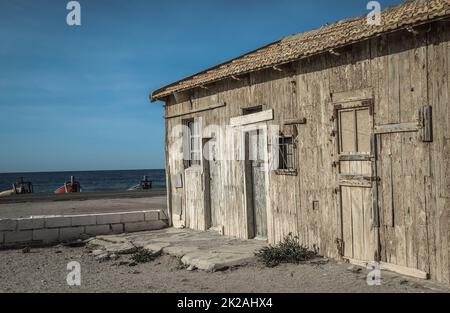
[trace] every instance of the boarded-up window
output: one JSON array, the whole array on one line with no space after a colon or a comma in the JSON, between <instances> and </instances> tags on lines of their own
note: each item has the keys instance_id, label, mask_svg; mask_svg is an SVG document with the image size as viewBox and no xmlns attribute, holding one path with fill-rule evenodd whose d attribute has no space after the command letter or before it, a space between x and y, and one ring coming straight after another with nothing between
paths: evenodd
<instances>
[{"instance_id":1,"label":"boarded-up window","mask_svg":"<svg viewBox=\"0 0 450 313\"><path fill-rule=\"evenodd\" d=\"M201 164L200 159L201 161L201 142L199 124L195 119L184 120L185 124L189 130L187 134L185 134L185 142L184 149L186 149L185 157L187 157L187 160L185 160L186 167L189 167Z\"/></svg>"},{"instance_id":2,"label":"boarded-up window","mask_svg":"<svg viewBox=\"0 0 450 313\"><path fill-rule=\"evenodd\" d=\"M370 117L368 108L355 108L351 109L339 110L339 121L340 135L339 133L340 150L341 154L356 153L370 153Z\"/></svg>"},{"instance_id":3,"label":"boarded-up window","mask_svg":"<svg viewBox=\"0 0 450 313\"><path fill-rule=\"evenodd\" d=\"M341 152L345 153L354 152L356 151L355 142L355 128L354 111L340 111L340 134Z\"/></svg>"}]
</instances>

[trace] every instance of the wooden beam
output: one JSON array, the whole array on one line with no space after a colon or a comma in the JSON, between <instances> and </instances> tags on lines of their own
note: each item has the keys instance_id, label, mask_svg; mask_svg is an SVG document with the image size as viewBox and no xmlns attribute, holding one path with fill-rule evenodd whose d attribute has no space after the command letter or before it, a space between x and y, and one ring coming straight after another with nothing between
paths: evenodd
<instances>
[{"instance_id":1,"label":"wooden beam","mask_svg":"<svg viewBox=\"0 0 450 313\"><path fill-rule=\"evenodd\" d=\"M372 188L372 182L376 180L376 178L374 177L359 175L350 175L340 174L339 177L339 185L342 186L357 187L368 188Z\"/></svg>"},{"instance_id":2,"label":"wooden beam","mask_svg":"<svg viewBox=\"0 0 450 313\"><path fill-rule=\"evenodd\" d=\"M301 118L299 119L294 119L284 120L283 124L287 126L288 125L293 125L306 124L306 118Z\"/></svg>"},{"instance_id":3,"label":"wooden beam","mask_svg":"<svg viewBox=\"0 0 450 313\"><path fill-rule=\"evenodd\" d=\"M193 110L183 113L174 115L166 116L165 115L165 119L170 119L184 116L196 113L212 110L219 108L225 107L226 105L226 103L222 103L224 104L218 104L209 106L204 108Z\"/></svg>"},{"instance_id":4,"label":"wooden beam","mask_svg":"<svg viewBox=\"0 0 450 313\"><path fill-rule=\"evenodd\" d=\"M332 93L332 102L335 103L340 104L348 102L352 102L362 100L372 99L373 97L373 88L364 88L366 89L361 89L349 91L342 92Z\"/></svg>"},{"instance_id":5,"label":"wooden beam","mask_svg":"<svg viewBox=\"0 0 450 313\"><path fill-rule=\"evenodd\" d=\"M383 125L379 125L375 126L374 133L377 134L402 133L400 132L415 132L419 131L420 127L417 122L412 122L410 123L389 124Z\"/></svg>"},{"instance_id":6,"label":"wooden beam","mask_svg":"<svg viewBox=\"0 0 450 313\"><path fill-rule=\"evenodd\" d=\"M381 268L382 270L386 270L398 273L404 275L413 277L426 280L429 279L429 274L423 271L417 269L411 268L406 267L388 263L382 262L381 263Z\"/></svg>"},{"instance_id":7,"label":"wooden beam","mask_svg":"<svg viewBox=\"0 0 450 313\"><path fill-rule=\"evenodd\" d=\"M342 180L352 180L367 181L371 182L375 180L376 178L374 177L362 175L343 174L342 174L339 174L339 179Z\"/></svg>"},{"instance_id":8,"label":"wooden beam","mask_svg":"<svg viewBox=\"0 0 450 313\"><path fill-rule=\"evenodd\" d=\"M429 274L423 271L416 269L383 262L379 262L381 270L385 270L393 272L407 276L413 277L426 280L429 279ZM345 258L349 263L358 266L365 268L368 268L368 261L357 260L355 259Z\"/></svg>"},{"instance_id":9,"label":"wooden beam","mask_svg":"<svg viewBox=\"0 0 450 313\"><path fill-rule=\"evenodd\" d=\"M352 187L369 188L367 189L372 188L372 183L367 181L359 180L349 180L341 179L339 182L339 186Z\"/></svg>"},{"instance_id":10,"label":"wooden beam","mask_svg":"<svg viewBox=\"0 0 450 313\"><path fill-rule=\"evenodd\" d=\"M339 161L371 161L372 157L369 155L363 155L360 154L356 155L343 155L339 156Z\"/></svg>"},{"instance_id":11,"label":"wooden beam","mask_svg":"<svg viewBox=\"0 0 450 313\"><path fill-rule=\"evenodd\" d=\"M274 119L274 113L272 109L266 111L260 112L253 114L246 115L235 117L230 119L230 126L236 127L237 126L242 126L251 124L255 124L260 122L269 121Z\"/></svg>"}]
</instances>

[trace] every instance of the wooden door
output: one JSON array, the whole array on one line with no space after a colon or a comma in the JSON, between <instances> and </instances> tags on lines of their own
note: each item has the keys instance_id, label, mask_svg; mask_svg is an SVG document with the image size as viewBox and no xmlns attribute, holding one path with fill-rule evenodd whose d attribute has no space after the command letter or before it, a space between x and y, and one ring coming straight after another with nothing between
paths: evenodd
<instances>
[{"instance_id":1,"label":"wooden door","mask_svg":"<svg viewBox=\"0 0 450 313\"><path fill-rule=\"evenodd\" d=\"M338 170L338 181L340 197L343 252L344 258L357 261L373 261L378 260L379 256L377 240L378 236L378 227L374 227L375 214L373 205L376 185L374 162L375 158L372 152L371 138L373 138L373 122L370 106L364 104L365 102L361 101L338 106L336 110L338 133L338 160L337 164Z\"/></svg>"},{"instance_id":2,"label":"wooden door","mask_svg":"<svg viewBox=\"0 0 450 313\"><path fill-rule=\"evenodd\" d=\"M380 178L379 185L381 230L380 234L381 248L381 261L398 266L398 268L414 269L418 272L404 271L406 273L417 273L414 275L426 276L429 271L427 221L427 211L429 207L429 200L427 196L429 185L429 177L430 155L427 145L421 142L420 135L418 131L398 131L390 129L377 135L379 155L378 168Z\"/></svg>"},{"instance_id":3,"label":"wooden door","mask_svg":"<svg viewBox=\"0 0 450 313\"><path fill-rule=\"evenodd\" d=\"M267 239L267 219L266 196L266 170L265 161L266 157L264 152L265 148L264 132L257 130L249 133L249 139L245 141L249 152L247 161L249 170L246 173L246 180L250 185L248 189L250 192L246 196L251 198L246 203L250 203L252 212L251 217L254 237L260 239Z\"/></svg>"},{"instance_id":4,"label":"wooden door","mask_svg":"<svg viewBox=\"0 0 450 313\"><path fill-rule=\"evenodd\" d=\"M206 222L204 191L203 175L202 170L200 166L195 166L185 170L185 199L186 204L185 217L185 221L186 227L191 229L203 231L207 230L208 226Z\"/></svg>"},{"instance_id":5,"label":"wooden door","mask_svg":"<svg viewBox=\"0 0 450 313\"><path fill-rule=\"evenodd\" d=\"M209 155L208 160L209 164L208 168L209 180L209 197L210 221L209 226L214 228L222 225L220 217L221 190L220 181L220 162L218 159L218 148L214 139L210 139L208 146L208 151Z\"/></svg>"}]
</instances>

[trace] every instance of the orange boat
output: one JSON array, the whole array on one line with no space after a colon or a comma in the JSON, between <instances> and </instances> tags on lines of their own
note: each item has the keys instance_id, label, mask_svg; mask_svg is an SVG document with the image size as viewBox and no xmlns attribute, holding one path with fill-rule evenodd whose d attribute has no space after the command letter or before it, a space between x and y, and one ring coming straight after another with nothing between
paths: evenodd
<instances>
[{"instance_id":1,"label":"orange boat","mask_svg":"<svg viewBox=\"0 0 450 313\"><path fill-rule=\"evenodd\" d=\"M82 192L81 191L81 187L79 182L75 181L75 180L74 176L71 176L70 181L65 183L65 184L54 191L55 194L74 193Z\"/></svg>"}]
</instances>

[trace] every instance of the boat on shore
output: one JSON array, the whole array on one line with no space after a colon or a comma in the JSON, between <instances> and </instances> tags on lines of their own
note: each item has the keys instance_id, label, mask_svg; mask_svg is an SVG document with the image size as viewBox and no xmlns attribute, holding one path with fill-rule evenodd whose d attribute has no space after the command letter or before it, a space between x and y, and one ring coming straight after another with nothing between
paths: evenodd
<instances>
[{"instance_id":1,"label":"boat on shore","mask_svg":"<svg viewBox=\"0 0 450 313\"><path fill-rule=\"evenodd\" d=\"M5 197L11 196L17 194L28 194L33 193L33 184L30 182L25 182L23 177L20 177L18 181L18 182L12 184L12 189L0 192L0 198Z\"/></svg>"},{"instance_id":2,"label":"boat on shore","mask_svg":"<svg viewBox=\"0 0 450 313\"><path fill-rule=\"evenodd\" d=\"M144 176L140 183L139 184L132 187L127 190L130 191L145 190L149 190L152 189L153 182L149 180L147 176Z\"/></svg>"},{"instance_id":3,"label":"boat on shore","mask_svg":"<svg viewBox=\"0 0 450 313\"><path fill-rule=\"evenodd\" d=\"M81 192L81 186L79 182L75 180L75 176L71 176L69 181L65 183L64 184L64 185L58 188L53 192L56 194L77 193Z\"/></svg>"},{"instance_id":4,"label":"boat on shore","mask_svg":"<svg viewBox=\"0 0 450 313\"><path fill-rule=\"evenodd\" d=\"M8 190L0 192L0 198L11 196L15 194L14 189L10 189L12 190Z\"/></svg>"}]
</instances>

